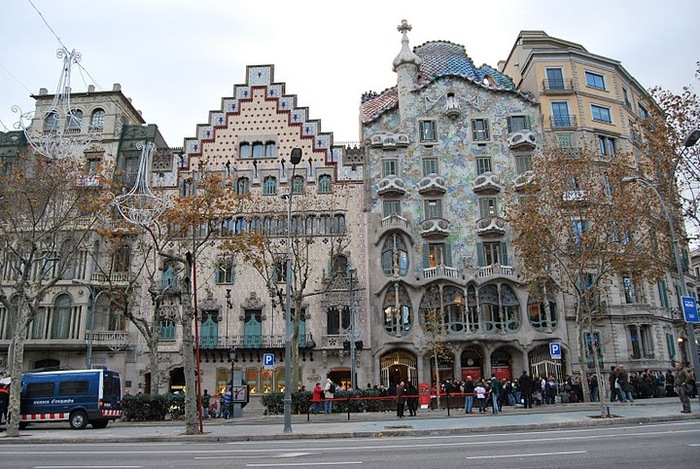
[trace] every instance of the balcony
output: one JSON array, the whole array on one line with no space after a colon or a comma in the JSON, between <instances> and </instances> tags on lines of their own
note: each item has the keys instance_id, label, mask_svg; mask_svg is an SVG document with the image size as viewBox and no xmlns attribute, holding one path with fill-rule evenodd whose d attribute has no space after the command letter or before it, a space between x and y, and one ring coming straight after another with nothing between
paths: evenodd
<instances>
[{"instance_id":1,"label":"balcony","mask_svg":"<svg viewBox=\"0 0 700 469\"><path fill-rule=\"evenodd\" d=\"M408 147L409 139L407 134L402 134L386 133L384 134L375 134L370 139L370 147L375 148L381 148L385 150L393 150L400 147Z\"/></svg>"},{"instance_id":2,"label":"balcony","mask_svg":"<svg viewBox=\"0 0 700 469\"><path fill-rule=\"evenodd\" d=\"M573 79L569 79L551 80L545 79L542 84L543 86L543 93L546 95L565 95L574 93Z\"/></svg>"},{"instance_id":3,"label":"balcony","mask_svg":"<svg viewBox=\"0 0 700 469\"><path fill-rule=\"evenodd\" d=\"M96 330L92 336L92 341L94 346L104 346L114 351L125 349L129 344L129 334L127 331L119 330L112 331ZM90 342L91 336L89 329L86 333L86 341Z\"/></svg>"},{"instance_id":4,"label":"balcony","mask_svg":"<svg viewBox=\"0 0 700 469\"><path fill-rule=\"evenodd\" d=\"M395 175L390 175L383 178L379 180L377 191L378 195L404 195L406 192L405 183L402 179Z\"/></svg>"},{"instance_id":5,"label":"balcony","mask_svg":"<svg viewBox=\"0 0 700 469\"><path fill-rule=\"evenodd\" d=\"M447 191L446 185L445 178L439 175L432 173L422 178L418 183L418 193L428 195L433 194L443 194Z\"/></svg>"},{"instance_id":6,"label":"balcony","mask_svg":"<svg viewBox=\"0 0 700 469\"><path fill-rule=\"evenodd\" d=\"M442 265L435 266L437 267L427 268L422 270L422 276L424 280L432 280L445 278L454 279L459 279L460 275L458 269Z\"/></svg>"},{"instance_id":7,"label":"balcony","mask_svg":"<svg viewBox=\"0 0 700 469\"><path fill-rule=\"evenodd\" d=\"M484 237L491 236L501 236L505 234L506 228L506 223L504 219L500 217L496 216L491 217L483 218L477 221L477 235Z\"/></svg>"},{"instance_id":8,"label":"balcony","mask_svg":"<svg viewBox=\"0 0 700 469\"><path fill-rule=\"evenodd\" d=\"M514 189L517 191L522 191L530 185L534 184L534 175L535 177L534 171L529 170L517 175L514 181Z\"/></svg>"},{"instance_id":9,"label":"balcony","mask_svg":"<svg viewBox=\"0 0 700 469\"><path fill-rule=\"evenodd\" d=\"M510 133L507 139L510 150L533 150L536 146L536 134L532 131L528 129L523 129L518 131Z\"/></svg>"},{"instance_id":10,"label":"balcony","mask_svg":"<svg viewBox=\"0 0 700 469\"><path fill-rule=\"evenodd\" d=\"M477 268L476 275L477 278L482 280L491 279L498 276L504 277L515 278L514 268L512 266L508 266L497 264L493 264L491 265Z\"/></svg>"},{"instance_id":11,"label":"balcony","mask_svg":"<svg viewBox=\"0 0 700 469\"><path fill-rule=\"evenodd\" d=\"M474 193L497 193L504 189L499 176L494 173L490 172L485 172L475 178L472 189Z\"/></svg>"},{"instance_id":12,"label":"balcony","mask_svg":"<svg viewBox=\"0 0 700 469\"><path fill-rule=\"evenodd\" d=\"M549 116L550 124L551 128L566 129L572 129L577 127L577 121L575 115L558 115L556 116Z\"/></svg>"},{"instance_id":13,"label":"balcony","mask_svg":"<svg viewBox=\"0 0 700 469\"><path fill-rule=\"evenodd\" d=\"M449 234L449 223L447 220L440 218L431 218L433 219L424 220L420 225L421 234L423 238L446 238Z\"/></svg>"},{"instance_id":14,"label":"balcony","mask_svg":"<svg viewBox=\"0 0 700 469\"><path fill-rule=\"evenodd\" d=\"M113 272L108 274L104 273L93 273L90 278L90 283L94 285L122 285L126 286L135 279L135 274L131 272L121 272L117 273Z\"/></svg>"},{"instance_id":15,"label":"balcony","mask_svg":"<svg viewBox=\"0 0 700 469\"><path fill-rule=\"evenodd\" d=\"M565 191L562 196L563 201L568 203L577 204L588 204L589 200L588 196L586 191L580 190L571 190L569 191Z\"/></svg>"}]
</instances>

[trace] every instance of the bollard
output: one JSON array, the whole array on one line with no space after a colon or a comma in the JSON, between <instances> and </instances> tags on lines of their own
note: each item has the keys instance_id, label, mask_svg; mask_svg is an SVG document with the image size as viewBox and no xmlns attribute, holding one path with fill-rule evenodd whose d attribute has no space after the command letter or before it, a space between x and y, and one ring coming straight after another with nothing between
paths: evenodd
<instances>
[{"instance_id":1,"label":"bollard","mask_svg":"<svg viewBox=\"0 0 700 469\"><path fill-rule=\"evenodd\" d=\"M606 406L607 416L607 418L610 418L610 407L608 406Z\"/></svg>"}]
</instances>

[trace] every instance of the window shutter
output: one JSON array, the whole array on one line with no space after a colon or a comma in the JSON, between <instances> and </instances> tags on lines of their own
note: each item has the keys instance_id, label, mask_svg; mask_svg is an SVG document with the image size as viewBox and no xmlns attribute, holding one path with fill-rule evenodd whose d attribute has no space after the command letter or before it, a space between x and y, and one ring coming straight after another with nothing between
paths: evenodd
<instances>
[{"instance_id":1,"label":"window shutter","mask_svg":"<svg viewBox=\"0 0 700 469\"><path fill-rule=\"evenodd\" d=\"M482 267L485 266L485 259L484 248L483 243L477 243L477 260L478 266Z\"/></svg>"},{"instance_id":2,"label":"window shutter","mask_svg":"<svg viewBox=\"0 0 700 469\"><path fill-rule=\"evenodd\" d=\"M427 243L423 243L423 268L426 269L430 268L429 246Z\"/></svg>"},{"instance_id":3,"label":"window shutter","mask_svg":"<svg viewBox=\"0 0 700 469\"><path fill-rule=\"evenodd\" d=\"M501 265L510 265L508 261L507 244L504 242L500 242L499 245L500 250L499 254L500 258L499 260Z\"/></svg>"},{"instance_id":4,"label":"window shutter","mask_svg":"<svg viewBox=\"0 0 700 469\"><path fill-rule=\"evenodd\" d=\"M507 118L508 133L512 133L513 131L512 119L509 115Z\"/></svg>"},{"instance_id":5,"label":"window shutter","mask_svg":"<svg viewBox=\"0 0 700 469\"><path fill-rule=\"evenodd\" d=\"M445 244L444 248L445 250L444 266L452 267L451 246L451 244Z\"/></svg>"}]
</instances>

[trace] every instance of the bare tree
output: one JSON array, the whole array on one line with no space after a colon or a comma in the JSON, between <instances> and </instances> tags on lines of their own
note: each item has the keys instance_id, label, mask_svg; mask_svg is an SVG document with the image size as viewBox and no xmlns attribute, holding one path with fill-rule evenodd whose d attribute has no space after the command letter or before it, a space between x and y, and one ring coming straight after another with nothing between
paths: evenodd
<instances>
[{"instance_id":1,"label":"bare tree","mask_svg":"<svg viewBox=\"0 0 700 469\"><path fill-rule=\"evenodd\" d=\"M73 159L49 160L24 152L16 162L0 169L0 272L3 276L0 291L0 302L8 314L12 337L9 353L11 385L9 436L19 436L21 380L21 374L24 358L24 348L30 325L39 313L42 302L60 280L72 278L73 268L82 249L89 245L102 218L104 207L108 206L111 195L104 184L83 184L82 170Z\"/></svg>"},{"instance_id":2,"label":"bare tree","mask_svg":"<svg viewBox=\"0 0 700 469\"><path fill-rule=\"evenodd\" d=\"M636 288L638 293L643 282L656 280L669 270L669 245L654 236L654 232L665 233L663 217L648 218L649 211L659 214L657 200L638 196L633 188L623 188L622 179L633 168L631 155L618 153L614 158L606 158L589 148L561 149L550 147L533 161L534 178L527 190L509 204L508 217L515 234L514 244L518 250L524 276L534 293L547 289L549 294L561 294L565 308L572 308L576 335L576 356L581 374L585 401L590 401L589 390L585 383L588 360L592 358L600 389L604 389L599 361L600 343L595 339L600 320L607 315L605 298L612 280L624 276L628 294L636 294L631 290ZM601 416L605 410L601 399Z\"/></svg>"}]
</instances>

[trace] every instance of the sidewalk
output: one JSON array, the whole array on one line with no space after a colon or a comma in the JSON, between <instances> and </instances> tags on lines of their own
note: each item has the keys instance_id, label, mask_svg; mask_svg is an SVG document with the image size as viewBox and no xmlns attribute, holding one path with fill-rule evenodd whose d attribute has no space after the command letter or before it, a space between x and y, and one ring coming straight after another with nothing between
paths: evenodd
<instances>
[{"instance_id":1,"label":"sidewalk","mask_svg":"<svg viewBox=\"0 0 700 469\"><path fill-rule=\"evenodd\" d=\"M0 433L0 444L45 443L111 443L181 441L209 442L258 441L289 439L342 438L462 434L491 431L518 431L559 428L572 428L602 425L632 424L700 419L700 408L695 399L692 403L693 414L680 414L681 403L673 398L639 400L632 404L609 403L610 413L618 417L601 419L599 404L584 403L544 405L529 409L506 407L498 414L464 414L463 410L452 409L448 418L446 410L439 411L419 410L418 416L399 419L392 413L352 413L349 421L346 414L312 415L307 423L307 415L292 415L292 433L283 433L283 416L246 416L232 420L210 419L204 421L204 433L200 435L185 435L183 422L112 422L104 429L71 430L67 422L51 424L34 424L21 431L19 438L7 438L5 432Z\"/></svg>"}]
</instances>

